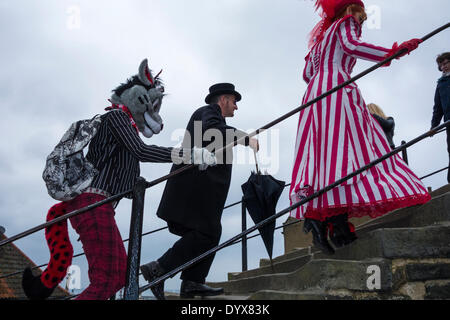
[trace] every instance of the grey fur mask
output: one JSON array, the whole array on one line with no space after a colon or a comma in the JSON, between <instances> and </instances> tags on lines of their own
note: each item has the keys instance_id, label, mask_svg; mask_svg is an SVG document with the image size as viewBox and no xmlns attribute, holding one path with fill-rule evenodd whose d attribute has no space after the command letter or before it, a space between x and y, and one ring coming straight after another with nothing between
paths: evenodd
<instances>
[{"instance_id":1,"label":"grey fur mask","mask_svg":"<svg viewBox=\"0 0 450 320\"><path fill-rule=\"evenodd\" d=\"M139 74L131 79L128 84L123 85L127 87L118 97L116 91L111 98L111 102L115 104L121 104L127 107L130 111L139 130L145 137L149 138L158 133L163 129L163 121L159 114L162 103L164 88L158 79L154 79L148 66L147 58L141 64L139 68ZM134 84L130 85L132 81Z\"/></svg>"}]
</instances>

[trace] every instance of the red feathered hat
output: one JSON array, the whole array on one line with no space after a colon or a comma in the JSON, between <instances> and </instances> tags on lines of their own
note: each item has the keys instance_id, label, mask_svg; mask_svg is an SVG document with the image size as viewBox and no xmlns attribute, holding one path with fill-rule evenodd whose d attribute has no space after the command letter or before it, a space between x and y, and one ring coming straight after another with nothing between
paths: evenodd
<instances>
[{"instance_id":1,"label":"red feathered hat","mask_svg":"<svg viewBox=\"0 0 450 320\"><path fill-rule=\"evenodd\" d=\"M350 5L355 4L359 5L364 8L364 3L360 0L316 0L315 7L317 12L317 10L321 9L320 16L321 14L322 19L315 27L310 34L309 47L311 47L322 39L325 32L331 25L333 21L337 14L347 6Z\"/></svg>"}]
</instances>

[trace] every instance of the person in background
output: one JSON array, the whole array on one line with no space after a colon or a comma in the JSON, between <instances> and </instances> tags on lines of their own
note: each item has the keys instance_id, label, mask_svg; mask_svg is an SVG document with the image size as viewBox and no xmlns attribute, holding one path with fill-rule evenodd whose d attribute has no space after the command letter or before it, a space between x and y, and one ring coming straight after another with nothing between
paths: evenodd
<instances>
[{"instance_id":1,"label":"person in background","mask_svg":"<svg viewBox=\"0 0 450 320\"><path fill-rule=\"evenodd\" d=\"M371 103L367 105L367 107L371 115L374 117L381 126L385 134L391 148L391 149L395 149L395 145L393 141L394 132L395 126L395 122L393 118L394 117L387 117L382 110L378 105Z\"/></svg>"},{"instance_id":2,"label":"person in background","mask_svg":"<svg viewBox=\"0 0 450 320\"><path fill-rule=\"evenodd\" d=\"M435 94L434 103L433 114L431 126L433 128L438 126L443 118L445 122L446 121L450 120L450 52L446 52L441 54L437 57L436 61L438 65L438 69L442 72L442 76L438 80ZM447 126L447 144L449 156L449 166L450 164L450 128ZM450 183L450 169L449 169L447 177L448 182Z\"/></svg>"}]
</instances>

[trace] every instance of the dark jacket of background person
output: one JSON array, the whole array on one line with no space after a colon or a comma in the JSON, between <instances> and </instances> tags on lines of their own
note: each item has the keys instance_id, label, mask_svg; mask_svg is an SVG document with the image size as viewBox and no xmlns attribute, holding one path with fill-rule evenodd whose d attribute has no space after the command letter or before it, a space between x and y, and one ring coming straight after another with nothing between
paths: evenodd
<instances>
[{"instance_id":1,"label":"dark jacket of background person","mask_svg":"<svg viewBox=\"0 0 450 320\"><path fill-rule=\"evenodd\" d=\"M388 117L385 119L375 114L371 114L377 121L381 126L385 134L391 148L391 149L395 149L395 145L393 141L394 132L395 126L395 122L393 118L392 117Z\"/></svg>"},{"instance_id":2,"label":"dark jacket of background person","mask_svg":"<svg viewBox=\"0 0 450 320\"><path fill-rule=\"evenodd\" d=\"M433 128L439 125L443 117L445 122L446 121L450 120L450 76L442 76L438 81L435 95L432 122L432 128Z\"/></svg>"},{"instance_id":3,"label":"dark jacket of background person","mask_svg":"<svg viewBox=\"0 0 450 320\"><path fill-rule=\"evenodd\" d=\"M170 223L181 225L186 228L193 229L212 236L220 238L222 228L221 223L222 213L230 186L232 171L232 149L223 158L228 158L225 163L218 157L218 165L210 167L203 171L193 168L167 181L157 213L158 217ZM194 121L202 121L202 134L209 129L218 129L226 140L226 129L232 129L239 137L246 133L227 125L218 104L212 104L200 108L194 112L189 121L186 129L190 136L186 135L183 141L183 147L207 147L212 141L202 141L202 145L196 145L198 138L194 139ZM180 168L184 165L173 165L171 172ZM231 141L223 141L223 146L228 145ZM247 140L244 145L249 145ZM176 234L176 229L171 231Z\"/></svg>"}]
</instances>

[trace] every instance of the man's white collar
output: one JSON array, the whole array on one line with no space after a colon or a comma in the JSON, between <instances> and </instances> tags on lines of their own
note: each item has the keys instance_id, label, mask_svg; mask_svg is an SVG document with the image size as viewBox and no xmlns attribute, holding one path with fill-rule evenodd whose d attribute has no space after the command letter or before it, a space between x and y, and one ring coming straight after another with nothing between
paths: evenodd
<instances>
[{"instance_id":1,"label":"man's white collar","mask_svg":"<svg viewBox=\"0 0 450 320\"><path fill-rule=\"evenodd\" d=\"M448 73L443 73L443 77L450 76L450 72L446 72Z\"/></svg>"}]
</instances>

